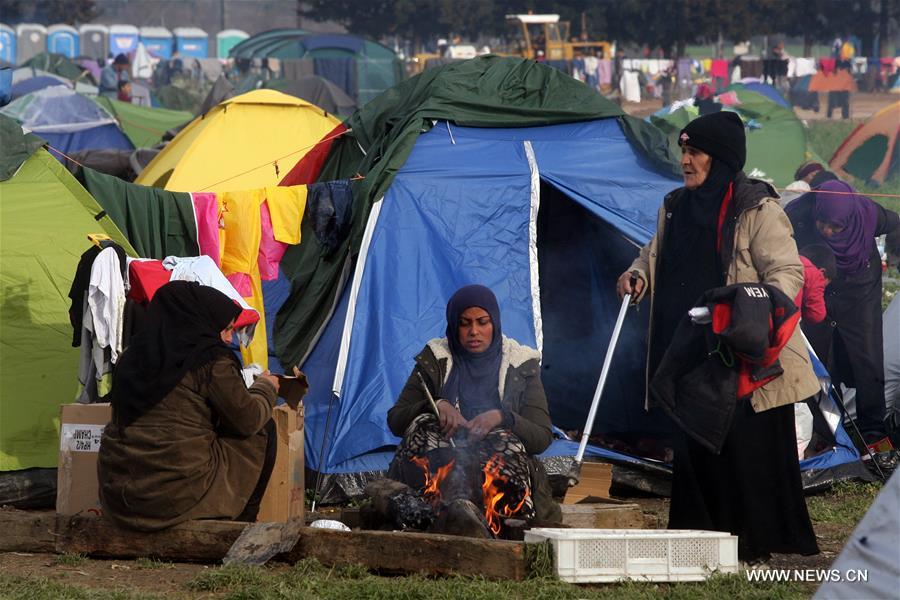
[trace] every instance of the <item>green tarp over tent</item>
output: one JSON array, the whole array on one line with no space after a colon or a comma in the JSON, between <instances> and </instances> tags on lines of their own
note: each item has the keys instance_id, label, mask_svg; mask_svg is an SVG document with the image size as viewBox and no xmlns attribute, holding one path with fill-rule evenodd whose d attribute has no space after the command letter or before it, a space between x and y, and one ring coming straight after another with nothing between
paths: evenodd
<instances>
[{"instance_id":1,"label":"green tarp over tent","mask_svg":"<svg viewBox=\"0 0 900 600\"><path fill-rule=\"evenodd\" d=\"M194 115L186 111L140 106L104 97L98 95L94 101L113 115L128 138L136 148L151 147L159 143L166 131L184 124L193 119Z\"/></svg>"},{"instance_id":2,"label":"green tarp over tent","mask_svg":"<svg viewBox=\"0 0 900 600\"><path fill-rule=\"evenodd\" d=\"M9 119L0 116L0 171L3 175L0 188L0 363L0 471L56 466L59 442L58 423L59 405L73 401L76 395L79 351L71 346L72 332L68 317L69 300L67 296L79 257L89 244L86 236L91 233L106 233L133 255L133 249L108 217L96 218L103 210L61 164Z\"/></svg>"},{"instance_id":3,"label":"green tarp over tent","mask_svg":"<svg viewBox=\"0 0 900 600\"><path fill-rule=\"evenodd\" d=\"M275 351L284 366L297 364L310 349L331 312L338 293L357 254L372 203L381 198L408 157L419 134L430 129L435 120L445 120L462 126L485 127L528 127L615 117L620 119L626 134L660 171L680 175L677 161L670 153L665 137L652 125L626 115L619 107L582 83L553 68L526 59L492 56L485 56L430 69L389 89L357 111L345 124L352 131L336 139L318 179L322 181L351 178L358 173L366 177L353 182L352 231L332 254L326 255L304 218L302 236L305 243L289 248L282 261L283 272L292 282L292 294L275 319ZM306 182L285 180L286 184Z\"/></svg>"},{"instance_id":4,"label":"green tarp over tent","mask_svg":"<svg viewBox=\"0 0 900 600\"><path fill-rule=\"evenodd\" d=\"M725 108L737 112L748 125L747 133L747 161L744 170L749 176L772 181L776 186L783 187L792 182L795 170L803 162L816 158L808 146L806 129L790 108L783 107L756 92L740 89L735 89L739 104ZM673 148L677 148L677 137L681 129L697 115L695 108L688 109L683 107L665 116L651 116L651 122L666 133Z\"/></svg>"}]
</instances>

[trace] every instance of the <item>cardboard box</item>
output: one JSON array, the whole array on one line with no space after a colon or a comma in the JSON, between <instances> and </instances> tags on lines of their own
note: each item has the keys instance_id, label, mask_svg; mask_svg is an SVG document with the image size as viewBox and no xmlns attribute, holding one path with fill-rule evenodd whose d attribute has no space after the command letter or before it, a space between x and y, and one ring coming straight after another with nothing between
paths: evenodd
<instances>
[{"instance_id":1,"label":"cardboard box","mask_svg":"<svg viewBox=\"0 0 900 600\"><path fill-rule=\"evenodd\" d=\"M111 418L111 407L107 402L98 404L70 404L62 405L60 411L60 449L58 465L57 513L67 515L82 513L101 514L98 489L97 464L101 436L104 428Z\"/></svg>"},{"instance_id":2,"label":"cardboard box","mask_svg":"<svg viewBox=\"0 0 900 600\"><path fill-rule=\"evenodd\" d=\"M603 498L608 498L612 480L612 466L606 463L584 462L582 465L578 484L567 491L563 504L589 503L602 501Z\"/></svg>"},{"instance_id":3,"label":"cardboard box","mask_svg":"<svg viewBox=\"0 0 900 600\"><path fill-rule=\"evenodd\" d=\"M303 519L305 514L304 455L304 420L303 406L301 403L296 411L284 404L273 408L273 417L276 427L278 442L275 465L264 495L261 502L257 520L261 522L284 522L294 518Z\"/></svg>"}]
</instances>

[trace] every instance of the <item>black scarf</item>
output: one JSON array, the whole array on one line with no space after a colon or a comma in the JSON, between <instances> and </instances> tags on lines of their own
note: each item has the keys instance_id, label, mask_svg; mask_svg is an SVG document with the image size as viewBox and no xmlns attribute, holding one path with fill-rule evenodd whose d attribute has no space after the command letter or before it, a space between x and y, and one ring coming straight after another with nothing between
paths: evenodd
<instances>
[{"instance_id":1,"label":"black scarf","mask_svg":"<svg viewBox=\"0 0 900 600\"><path fill-rule=\"evenodd\" d=\"M176 281L165 284L157 291L148 307L145 327L134 338L119 360L114 376L111 400L116 424L124 429L170 393L187 373L206 366L219 356L230 356L240 369L240 364L232 351L221 339L220 334L241 312L241 308L232 300L218 290L193 282Z\"/></svg>"},{"instance_id":2,"label":"black scarf","mask_svg":"<svg viewBox=\"0 0 900 600\"><path fill-rule=\"evenodd\" d=\"M670 209L671 217L667 219L656 275L656 287L653 320L653 337L650 348L650 377L654 373L671 341L678 323L699 297L708 290L724 285L717 244L719 209L737 173L721 161L713 158L709 174L703 184L694 190L683 189L675 206Z\"/></svg>"},{"instance_id":3,"label":"black scarf","mask_svg":"<svg viewBox=\"0 0 900 600\"><path fill-rule=\"evenodd\" d=\"M453 359L453 365L447 381L442 391L442 397L451 402L458 400L460 411L465 419L470 419L485 411L501 408L499 393L499 372L502 355L502 333L499 308L496 298L489 288L479 285L470 285L459 289L449 300L446 311L447 321L446 335ZM493 336L489 347L480 354L471 353L459 342L459 318L469 308L478 306L490 315L493 326Z\"/></svg>"}]
</instances>

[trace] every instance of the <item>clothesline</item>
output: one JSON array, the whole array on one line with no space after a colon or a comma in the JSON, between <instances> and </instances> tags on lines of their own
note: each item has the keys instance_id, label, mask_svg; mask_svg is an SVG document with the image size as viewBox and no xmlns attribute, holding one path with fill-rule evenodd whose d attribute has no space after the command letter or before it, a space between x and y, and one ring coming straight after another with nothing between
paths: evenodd
<instances>
[{"instance_id":1,"label":"clothesline","mask_svg":"<svg viewBox=\"0 0 900 600\"><path fill-rule=\"evenodd\" d=\"M203 187L198 190L202 192L226 182L270 165L274 165L277 173L277 163L282 160L288 157L312 148L321 143L327 142L353 131L349 128L334 135L319 140L312 144L293 151L285 155L258 165L247 170Z\"/></svg>"},{"instance_id":2,"label":"clothesline","mask_svg":"<svg viewBox=\"0 0 900 600\"><path fill-rule=\"evenodd\" d=\"M883 194L859 192L847 192L827 190L827 193L834 195L849 195L853 196L858 195L869 197L900 198L900 194ZM787 192L803 194L807 193L826 192L826 190L818 190L814 189L807 191L792 190L785 188L781 188L775 187L776 191L783 192Z\"/></svg>"},{"instance_id":3,"label":"clothesline","mask_svg":"<svg viewBox=\"0 0 900 600\"><path fill-rule=\"evenodd\" d=\"M47 149L52 151L58 154L64 158L79 166L83 168L88 168L82 164L78 161L70 157L61 151L57 149L48 143L46 145Z\"/></svg>"}]
</instances>

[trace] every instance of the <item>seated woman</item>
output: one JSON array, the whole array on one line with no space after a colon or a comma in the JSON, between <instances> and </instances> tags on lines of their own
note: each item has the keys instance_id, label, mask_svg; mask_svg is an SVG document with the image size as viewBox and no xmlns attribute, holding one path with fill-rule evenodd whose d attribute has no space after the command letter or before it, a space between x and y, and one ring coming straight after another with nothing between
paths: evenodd
<instances>
[{"instance_id":1,"label":"seated woman","mask_svg":"<svg viewBox=\"0 0 900 600\"><path fill-rule=\"evenodd\" d=\"M276 446L272 410L277 398L278 380L266 371L248 390L240 373L241 366L230 347L233 325L241 309L231 299L213 288L177 280L161 287L148 306L146 325L121 356L113 378L112 419L103 432L98 467L101 503L105 514L121 526L148 531L162 529L187 520L207 518L254 521L274 463Z\"/></svg>"},{"instance_id":2,"label":"seated woman","mask_svg":"<svg viewBox=\"0 0 900 600\"><path fill-rule=\"evenodd\" d=\"M416 365L397 402L388 414L388 424L394 434L403 438L390 467L389 476L413 487L422 487L424 472L413 460L425 457L437 450L450 448L452 439L457 447L470 449L480 474L489 461L500 469L501 478L506 478L507 506L520 506L515 516L524 520L561 521L560 507L553 501L545 471L535 457L551 444L551 425L546 398L539 374L539 352L502 335L499 307L494 294L485 286L471 285L459 289L448 302L446 337L430 340L416 359ZM435 400L440 417L436 417L423 385ZM475 489L479 491L483 481L475 481Z\"/></svg>"}]
</instances>

